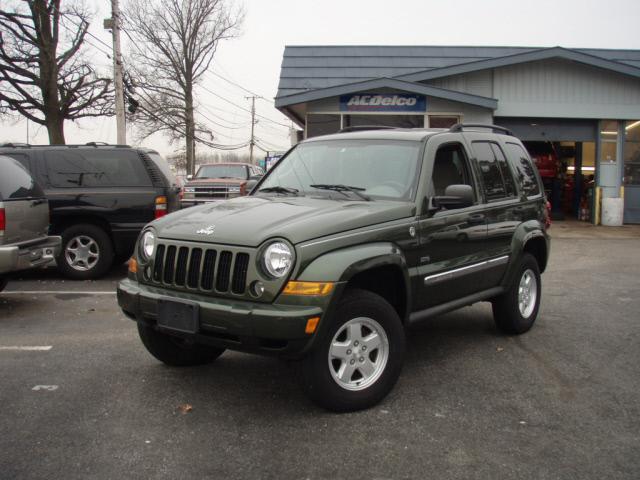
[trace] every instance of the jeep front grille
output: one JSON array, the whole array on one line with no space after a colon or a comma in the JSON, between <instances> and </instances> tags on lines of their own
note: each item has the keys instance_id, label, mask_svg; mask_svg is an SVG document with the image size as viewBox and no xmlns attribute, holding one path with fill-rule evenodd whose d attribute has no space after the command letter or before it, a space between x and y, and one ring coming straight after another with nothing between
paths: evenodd
<instances>
[{"instance_id":1,"label":"jeep front grille","mask_svg":"<svg viewBox=\"0 0 640 480\"><path fill-rule=\"evenodd\" d=\"M184 289L190 289L213 293L242 295L246 292L247 275L250 259L249 253L243 252L236 252L224 249L158 244L150 280L152 283Z\"/></svg>"}]
</instances>

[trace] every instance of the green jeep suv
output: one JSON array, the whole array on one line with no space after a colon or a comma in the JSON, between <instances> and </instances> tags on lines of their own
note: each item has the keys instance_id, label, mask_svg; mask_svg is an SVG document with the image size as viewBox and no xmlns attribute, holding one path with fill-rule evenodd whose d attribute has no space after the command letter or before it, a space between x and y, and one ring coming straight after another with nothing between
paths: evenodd
<instances>
[{"instance_id":1,"label":"green jeep suv","mask_svg":"<svg viewBox=\"0 0 640 480\"><path fill-rule=\"evenodd\" d=\"M540 178L521 142L505 129L490 125L457 125L448 130L376 130L350 132L309 139L292 148L246 197L185 209L152 222L141 233L127 278L118 285L118 300L123 312L136 321L142 342L153 356L172 367L211 363L227 349L275 355L301 361L303 388L316 403L334 411L350 411L370 407L385 397L400 376L405 350L405 337L411 324L480 301L492 301L496 327L510 335L529 331L537 316L541 297L541 272L545 269L549 252L548 216Z\"/></svg>"}]
</instances>

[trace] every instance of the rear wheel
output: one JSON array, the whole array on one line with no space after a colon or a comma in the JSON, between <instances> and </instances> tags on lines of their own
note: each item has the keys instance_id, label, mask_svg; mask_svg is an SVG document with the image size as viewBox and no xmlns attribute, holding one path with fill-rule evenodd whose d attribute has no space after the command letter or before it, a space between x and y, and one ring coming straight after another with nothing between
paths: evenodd
<instances>
[{"instance_id":1,"label":"rear wheel","mask_svg":"<svg viewBox=\"0 0 640 480\"><path fill-rule=\"evenodd\" d=\"M108 234L99 226L91 224L77 224L66 228L62 233L62 249L57 261L58 269L69 278L78 280L95 279L104 275L112 265L114 255L112 242Z\"/></svg>"},{"instance_id":2,"label":"rear wheel","mask_svg":"<svg viewBox=\"0 0 640 480\"><path fill-rule=\"evenodd\" d=\"M376 404L386 396L398 380L403 362L405 347L404 328L394 308L380 296L368 291L360 290L353 290L346 293L338 307L334 321L318 342L313 350L303 361L303 385L306 392L313 401L323 407L335 411L353 411L368 408Z\"/></svg>"},{"instance_id":3,"label":"rear wheel","mask_svg":"<svg viewBox=\"0 0 640 480\"><path fill-rule=\"evenodd\" d=\"M529 330L535 322L539 309L541 297L541 280L537 261L532 255L525 253L520 260L514 280L507 292L493 300L493 311L495 323L500 330L508 334L522 334Z\"/></svg>"},{"instance_id":4,"label":"rear wheel","mask_svg":"<svg viewBox=\"0 0 640 480\"><path fill-rule=\"evenodd\" d=\"M193 343L181 338L162 333L144 324L138 323L138 330L140 338L146 348L155 358L168 365L179 367L201 365L211 363L223 353L225 349L219 349L205 346Z\"/></svg>"}]
</instances>

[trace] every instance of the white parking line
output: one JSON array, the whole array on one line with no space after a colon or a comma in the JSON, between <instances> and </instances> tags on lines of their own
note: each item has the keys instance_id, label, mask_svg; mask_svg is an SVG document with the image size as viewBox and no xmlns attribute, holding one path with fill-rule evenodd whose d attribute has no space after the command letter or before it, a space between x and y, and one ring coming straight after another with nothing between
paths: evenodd
<instances>
[{"instance_id":1,"label":"white parking line","mask_svg":"<svg viewBox=\"0 0 640 480\"><path fill-rule=\"evenodd\" d=\"M85 295L116 295L117 291L66 291L36 290L34 291L7 291L0 293L0 295L14 295L18 294L31 295L41 294L72 295L76 295L80 294Z\"/></svg>"},{"instance_id":2,"label":"white parking line","mask_svg":"<svg viewBox=\"0 0 640 480\"><path fill-rule=\"evenodd\" d=\"M60 387L57 385L37 385L32 388L33 391L45 390L46 391L54 391L58 389Z\"/></svg>"},{"instance_id":3,"label":"white parking line","mask_svg":"<svg viewBox=\"0 0 640 480\"><path fill-rule=\"evenodd\" d=\"M52 349L52 346L0 346L0 352L1 350L12 351L48 351Z\"/></svg>"}]
</instances>

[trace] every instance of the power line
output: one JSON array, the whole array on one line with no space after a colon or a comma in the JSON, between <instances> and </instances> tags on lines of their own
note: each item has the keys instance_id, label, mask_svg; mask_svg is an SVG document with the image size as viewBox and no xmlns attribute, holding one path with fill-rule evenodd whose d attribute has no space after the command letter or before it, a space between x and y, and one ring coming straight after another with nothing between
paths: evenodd
<instances>
[{"instance_id":1,"label":"power line","mask_svg":"<svg viewBox=\"0 0 640 480\"><path fill-rule=\"evenodd\" d=\"M255 97L265 101L273 104L274 102L269 99L262 96L244 87L236 82L233 81L215 72L207 72L225 81L230 84L235 86L240 89L246 92Z\"/></svg>"},{"instance_id":2,"label":"power line","mask_svg":"<svg viewBox=\"0 0 640 480\"><path fill-rule=\"evenodd\" d=\"M214 92L208 88L203 85L199 86L211 94L232 105L246 112L251 113L251 111L237 104ZM279 125L288 129L289 126L264 116L256 113L255 116L256 116L272 123Z\"/></svg>"}]
</instances>

